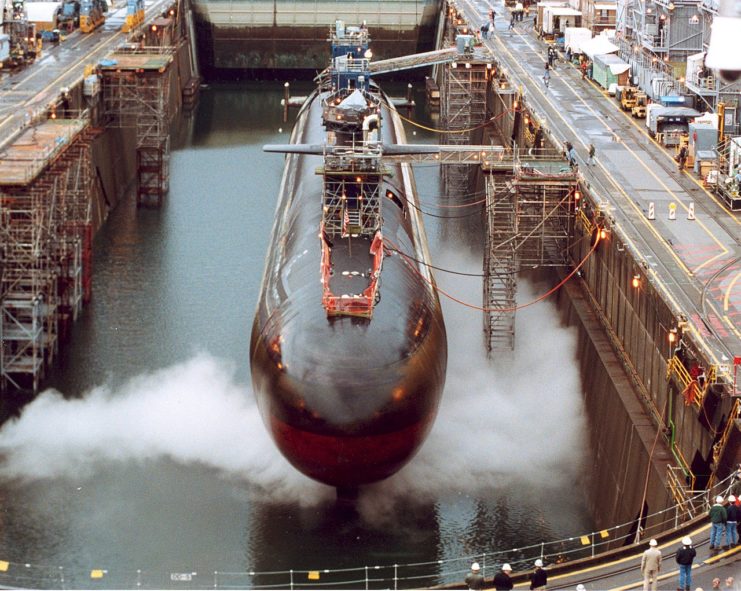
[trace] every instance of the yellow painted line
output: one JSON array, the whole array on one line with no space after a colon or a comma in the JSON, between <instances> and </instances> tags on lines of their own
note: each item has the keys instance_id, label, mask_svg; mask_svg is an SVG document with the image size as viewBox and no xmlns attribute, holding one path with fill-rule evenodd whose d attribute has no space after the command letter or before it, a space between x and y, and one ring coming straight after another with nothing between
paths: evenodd
<instances>
[{"instance_id":1,"label":"yellow painted line","mask_svg":"<svg viewBox=\"0 0 741 591\"><path fill-rule=\"evenodd\" d=\"M47 66L48 65L44 64L43 65L39 64L35 71L27 76L21 81L17 84L15 88L17 89L20 87L29 80L37 75L43 71L43 69L47 67Z\"/></svg>"},{"instance_id":2,"label":"yellow painted line","mask_svg":"<svg viewBox=\"0 0 741 591\"><path fill-rule=\"evenodd\" d=\"M674 260L680 265L691 278L693 274L676 254L672 249L668 248L662 236L658 234L652 225L647 223L642 211L636 207L632 200L615 181L615 180L603 165L600 165L607 174L613 184L625 197L633 208L637 210L643 222L647 225ZM694 334L697 341L703 345L708 355L717 367L721 365L715 353L698 329L693 324L689 324L690 331ZM650 271L656 284L661 287L667 299L674 305L674 309L679 313L683 310L659 276L657 272L651 268ZM520 69L524 75L530 78L530 74L522 67L517 59L515 59L508 47L496 36L495 40L510 57L513 61ZM642 252L635 245L628 235L624 234L626 241L632 244L635 252ZM545 94L540 90L540 86L536 83L535 87L545 100ZM565 124L574 134L578 136L572 127L564 120ZM556 111L563 121L563 118L557 108ZM521 33L516 34L524 39ZM533 46L528 43L531 48Z\"/></svg>"},{"instance_id":3,"label":"yellow painted line","mask_svg":"<svg viewBox=\"0 0 741 591\"><path fill-rule=\"evenodd\" d=\"M729 285L726 291L723 302L724 308L724 312L728 312L729 306L730 295L733 288L735 284L741 277L741 271L738 271L733 279Z\"/></svg>"},{"instance_id":4,"label":"yellow painted line","mask_svg":"<svg viewBox=\"0 0 741 591\"><path fill-rule=\"evenodd\" d=\"M639 565L643 551L642 547L636 546L636 553L624 557L616 560L601 564L587 567L569 572L548 577L548 581L554 581L560 579L570 578L591 573L595 571L623 564L624 563L638 561ZM710 530L710 525L706 524L701 526L685 535L692 537L696 537L703 532ZM660 549L666 549L673 548L680 542L681 538L674 539L657 547ZM515 585L515 588L525 588L526 582ZM740 546L735 549L741 549Z\"/></svg>"},{"instance_id":5,"label":"yellow painted line","mask_svg":"<svg viewBox=\"0 0 741 591\"><path fill-rule=\"evenodd\" d=\"M638 130L643 136L651 141L659 148L659 152L663 155L674 165L677 165L673 158L664 147L654 138L648 134L645 125L641 125L637 119L629 115L624 111L613 101L608 92L602 89L592 81L590 79L590 83L597 90L606 97L613 110L620 114ZM726 207L723 203L719 201L715 195L711 192L691 174L687 171L683 169L683 173L720 207L721 211L737 225L741 225L741 221L731 212Z\"/></svg>"},{"instance_id":6,"label":"yellow painted line","mask_svg":"<svg viewBox=\"0 0 741 591\"><path fill-rule=\"evenodd\" d=\"M701 344L706 350L707 354L717 367L721 365L713 349L699 330L692 322L687 325L694 335L697 342ZM651 274L656 285L660 287L665 296L674 307L679 315L683 310L659 276L655 269L649 267L649 273ZM653 226L647 223L642 211L638 210L640 217L649 228L657 237L662 245L685 271L689 276L693 275L682 261L672 249L667 248L665 242L661 236L657 234ZM501 41L499 37L495 37L495 40L510 57L527 78L531 78L529 74L522 66L505 44ZM609 177L612 182L625 197L632 207L636 208L635 204L616 182L606 169L601 165ZM623 232L624 239L632 245L635 252L641 252L627 234ZM545 100L545 94L541 91L539 85L535 83L535 87ZM578 137L571 126L564 120L567 127ZM523 35L516 31L517 35L524 39ZM471 10L476 14L476 9L470 6ZM563 121L563 118L558 110L556 111ZM611 101L610 101L614 108L618 108ZM663 147L660 151L664 152ZM733 332L737 332L735 328ZM531 48L533 47L528 43Z\"/></svg>"},{"instance_id":7,"label":"yellow painted line","mask_svg":"<svg viewBox=\"0 0 741 591\"><path fill-rule=\"evenodd\" d=\"M36 101L39 95L56 85L62 77L67 75L69 71L78 66L83 62L90 59L90 55L84 55L67 66L64 71L60 74L33 97L23 102L18 108L25 108L28 104ZM122 36L122 32L115 32L113 36L95 47L90 51L98 51L104 49ZM16 87L18 87L40 73L47 65L39 65L39 68L21 81ZM13 119L9 117L0 124L0 128Z\"/></svg>"},{"instance_id":8,"label":"yellow painted line","mask_svg":"<svg viewBox=\"0 0 741 591\"><path fill-rule=\"evenodd\" d=\"M610 172L602 163L598 163L608 178L617 190L624 195L626 201L635 211L638 214L644 225L648 227L660 243L675 261L685 272L690 277L694 276L692 272L686 265L673 249L667 247L665 239L656 229L653 225L648 223L644 212L636 205L634 201L622 188ZM530 75L498 37L496 40L509 55L525 76L529 78ZM580 134L566 121L559 110L555 109L558 116L571 131L573 135L579 139L585 148L587 144L580 138ZM549 104L553 107L550 100L548 100L545 94L540 88L538 84L534 85L538 91ZM620 143L625 146L625 142Z\"/></svg>"},{"instance_id":9,"label":"yellow painted line","mask_svg":"<svg viewBox=\"0 0 741 591\"><path fill-rule=\"evenodd\" d=\"M701 269L703 267L728 253L729 251L723 247L725 251L705 260L702 264L698 265L694 270L695 273Z\"/></svg>"},{"instance_id":10,"label":"yellow painted line","mask_svg":"<svg viewBox=\"0 0 741 591\"><path fill-rule=\"evenodd\" d=\"M610 99L610 103L616 111L620 113L646 137L658 147L660 152L673 164L677 164L665 148L654 138L647 133L645 126L641 126L636 120L621 109ZM711 192L691 174L684 169L682 172L719 206L722 212L737 225L741 225L741 221L733 213L729 211L723 203L719 201L715 195Z\"/></svg>"},{"instance_id":11,"label":"yellow painted line","mask_svg":"<svg viewBox=\"0 0 741 591\"><path fill-rule=\"evenodd\" d=\"M693 570L705 565L712 564L720 560L728 557L738 552L741 548L736 547L699 562L693 563L692 568ZM619 587L611 588L610 591L625 591L634 588L642 588L643 584L643 580L642 577L640 581ZM679 575L679 569L660 575L655 579L658 581L662 581Z\"/></svg>"},{"instance_id":12,"label":"yellow painted line","mask_svg":"<svg viewBox=\"0 0 741 591\"><path fill-rule=\"evenodd\" d=\"M683 204L679 196L666 185L662 179L652 170L647 165L623 140L621 144L639 163L664 189L668 193L673 196L680 205L688 212L689 208ZM572 86L564 81L568 89L594 116L607 130L614 133L610 127L598 113L586 102L582 96L578 94ZM702 222L701 220L695 219L696 223L701 226L705 232L724 252L717 256L722 256L728 253L728 250ZM538 55L537 49L530 43L529 39L520 35L526 44ZM587 147L585 140L580 140L583 146ZM612 178L612 174L606 173ZM560 74L555 74L561 78ZM612 104L612 100L608 101Z\"/></svg>"},{"instance_id":13,"label":"yellow painted line","mask_svg":"<svg viewBox=\"0 0 741 591\"><path fill-rule=\"evenodd\" d=\"M715 555L704 560L699 564L712 564L718 561L733 555L741 551L741 546L737 546L735 547Z\"/></svg>"},{"instance_id":14,"label":"yellow painted line","mask_svg":"<svg viewBox=\"0 0 741 591\"><path fill-rule=\"evenodd\" d=\"M717 311L715 304L715 300L708 300L708 305L712 310L715 315L728 325L729 329L741 339L741 334L737 328L725 312L727 311L727 307L723 312ZM735 283L736 279L733 280ZM724 297L725 300L725 294Z\"/></svg>"},{"instance_id":15,"label":"yellow painted line","mask_svg":"<svg viewBox=\"0 0 741 591\"><path fill-rule=\"evenodd\" d=\"M643 577L640 580L623 586L610 588L609 591L625 591L630 589L639 588L643 588ZM656 577L656 581L662 581L679 575L679 569L663 574ZM692 568L698 568L701 564L693 564Z\"/></svg>"}]
</instances>

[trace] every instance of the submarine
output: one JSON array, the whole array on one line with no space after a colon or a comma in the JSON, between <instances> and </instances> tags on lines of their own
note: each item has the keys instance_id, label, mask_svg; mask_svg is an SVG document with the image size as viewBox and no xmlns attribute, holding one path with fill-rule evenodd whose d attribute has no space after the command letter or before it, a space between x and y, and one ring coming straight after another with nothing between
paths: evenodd
<instances>
[{"instance_id":1,"label":"submarine","mask_svg":"<svg viewBox=\"0 0 741 591\"><path fill-rule=\"evenodd\" d=\"M278 449L295 468L312 479L345 491L388 478L405 465L418 451L435 421L444 385L447 362L447 338L440 303L429 264L430 258L411 165L388 158L426 149L407 145L402 123L390 100L370 78L369 34L365 26L352 27L338 21L330 29L331 63L317 78L317 87L301 106L288 144L263 147L264 151L285 153L285 166L250 340L250 364L253 389L261 416Z\"/></svg>"}]
</instances>

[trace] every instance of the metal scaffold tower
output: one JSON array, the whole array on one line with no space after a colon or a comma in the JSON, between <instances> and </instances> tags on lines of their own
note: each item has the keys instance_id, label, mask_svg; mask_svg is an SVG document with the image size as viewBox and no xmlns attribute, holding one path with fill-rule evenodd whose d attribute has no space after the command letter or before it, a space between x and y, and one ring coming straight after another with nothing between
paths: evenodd
<instances>
[{"instance_id":1,"label":"metal scaffold tower","mask_svg":"<svg viewBox=\"0 0 741 591\"><path fill-rule=\"evenodd\" d=\"M83 132L86 122L79 119L48 121L28 129L7 147L0 168L0 251L1 258L0 294L0 391L8 388L37 390L46 365L52 361L57 351L60 327L70 314L76 315L82 304L83 276L90 273L90 240L85 246L84 237L90 235L90 204L93 187L90 181L90 136Z\"/></svg>"},{"instance_id":2,"label":"metal scaffold tower","mask_svg":"<svg viewBox=\"0 0 741 591\"><path fill-rule=\"evenodd\" d=\"M56 275L59 304L58 308L60 329L64 329L78 317L84 303L90 301L92 286L92 196L95 192L96 188L92 167L92 142L96 133L88 127L79 134L76 140L58 159L49 171L57 180L59 198L54 209L54 224L53 259L56 265Z\"/></svg>"},{"instance_id":3,"label":"metal scaffold tower","mask_svg":"<svg viewBox=\"0 0 741 591\"><path fill-rule=\"evenodd\" d=\"M517 226L517 202L515 192L510 190L504 182L491 175L486 180L487 242L484 253L484 300L487 310L484 314L484 332L488 351L514 349L517 262L514 238Z\"/></svg>"},{"instance_id":4,"label":"metal scaffold tower","mask_svg":"<svg viewBox=\"0 0 741 591\"><path fill-rule=\"evenodd\" d=\"M168 70L173 60L172 47L149 47L126 53L116 52L99 65L102 75L105 113L113 119L111 127L133 127L136 131L137 177L137 205L160 205L169 188L170 135L169 130L171 116L169 108L171 82Z\"/></svg>"},{"instance_id":5,"label":"metal scaffold tower","mask_svg":"<svg viewBox=\"0 0 741 591\"><path fill-rule=\"evenodd\" d=\"M486 310L484 317L485 341L488 351L514 350L517 280L517 273L527 268L568 266L568 247L574 232L574 214L578 201L575 175L562 160L534 159L526 163L515 160L514 178L508 181L490 174L486 181L486 244L484 258L484 302Z\"/></svg>"},{"instance_id":6,"label":"metal scaffold tower","mask_svg":"<svg viewBox=\"0 0 741 591\"><path fill-rule=\"evenodd\" d=\"M447 145L467 145L480 143L473 138L486 118L486 95L488 83L487 64L465 58L461 61L450 63L443 68L443 81L441 89L441 126L447 133L443 135L443 143ZM462 197L469 192L471 184L470 180L476 172L472 167L465 165L450 165L441 168L441 175L443 186L443 194L450 198Z\"/></svg>"}]
</instances>

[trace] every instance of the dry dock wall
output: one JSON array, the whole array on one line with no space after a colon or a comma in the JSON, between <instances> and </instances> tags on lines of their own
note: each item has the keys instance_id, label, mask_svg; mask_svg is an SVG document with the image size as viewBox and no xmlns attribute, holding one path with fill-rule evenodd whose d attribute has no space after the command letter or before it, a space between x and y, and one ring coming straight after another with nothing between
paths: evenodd
<instances>
[{"instance_id":1,"label":"dry dock wall","mask_svg":"<svg viewBox=\"0 0 741 591\"><path fill-rule=\"evenodd\" d=\"M572 248L572 260L579 261L587 257L596 237L596 228L603 225L608 231L582 269L577 283L571 282L567 290L570 299L568 310L569 320L578 324L580 332L580 361L584 383L586 406L591 427L590 446L594 451L593 464L590 468L589 498L598 528L636 520L641 510L650 515L676 504L680 500L671 490L700 490L729 474L741 456L737 421L728 420L736 404L727 387L719 384L707 386L701 400L687 401L683 394L684 386L670 369L668 360L678 355L686 367L698 363L710 367L688 332L683 333L681 315L671 307L649 278L650 274L621 238L619 228L610 228L609 221L588 198L580 214L584 223L580 224ZM674 342L670 342L670 334L676 335ZM650 518L644 527L653 525Z\"/></svg>"},{"instance_id":2,"label":"dry dock wall","mask_svg":"<svg viewBox=\"0 0 741 591\"><path fill-rule=\"evenodd\" d=\"M201 0L195 3L198 50L207 76L226 70L250 71L255 75L265 75L274 70L312 71L325 69L327 61L327 40L330 27L339 19L350 25L360 25L364 20L373 32L373 52L375 57L381 59L416 53L432 49L440 5L437 1L395 0L374 4L342 1L334 2L307 1L241 2L210 0Z\"/></svg>"},{"instance_id":3,"label":"dry dock wall","mask_svg":"<svg viewBox=\"0 0 741 591\"><path fill-rule=\"evenodd\" d=\"M108 88L104 65L89 64L79 82L58 90L48 103L40 106L21 130L29 134L28 126L43 130L33 148L42 156L48 148L42 141L56 127L75 130L73 141L58 142L39 168L26 163L16 169L30 172L18 182L6 175L0 232L3 239L0 266L0 306L3 320L0 326L0 394L11 394L19 390L38 391L70 331L70 326L90 299L94 282L93 256L94 236L105 223L110 211L135 190L141 192L142 180L155 179L166 193L169 155L168 136L171 122L184 105L184 93L191 105L198 87L194 55L186 39L166 39L160 48L144 38L130 39L127 47L111 55L119 60L120 75ZM151 54L167 66L147 70L127 68L125 62L131 56L147 60ZM141 153L150 148L151 130L155 128L161 157L156 172ZM33 251L25 247L31 235L42 247ZM144 27L152 34L160 29ZM162 56L173 54L171 62ZM26 158L22 163L38 161Z\"/></svg>"},{"instance_id":4,"label":"dry dock wall","mask_svg":"<svg viewBox=\"0 0 741 591\"><path fill-rule=\"evenodd\" d=\"M713 368L683 320L684 316L657 285L641 254L632 251L620 228L597 205L587 186L581 185L584 204L577 213L577 226L570 253L573 265L588 257L579 277L568 285L567 317L580 328L580 358L588 419L591 426L590 447L594 452L588 487L592 513L599 528L636 521L641 511L649 515L676 504L691 490L699 490L729 475L741 458L739 421L732 419L738 402L730 395L733 387L721 380L713 384ZM535 145L536 130L545 141L545 149L559 153L560 145L501 73L495 71L487 102L488 113L492 118L500 144L527 149ZM684 395L690 369L697 366L705 368L709 386L690 401ZM599 226L608 231L593 254L589 255Z\"/></svg>"},{"instance_id":5,"label":"dry dock wall","mask_svg":"<svg viewBox=\"0 0 741 591\"><path fill-rule=\"evenodd\" d=\"M594 519L597 530L610 528L617 524L636 524L643 507L644 514L650 514L672 505L672 499L666 487L666 464L671 461L671 453L663 438L657 435L657 428L634 392L633 386L584 290L584 284L569 282L566 288L566 297L563 302L569 323L578 326L578 355L586 410L590 427L589 440L591 452L587 483L589 510ZM612 539L634 533L630 526L611 534Z\"/></svg>"}]
</instances>

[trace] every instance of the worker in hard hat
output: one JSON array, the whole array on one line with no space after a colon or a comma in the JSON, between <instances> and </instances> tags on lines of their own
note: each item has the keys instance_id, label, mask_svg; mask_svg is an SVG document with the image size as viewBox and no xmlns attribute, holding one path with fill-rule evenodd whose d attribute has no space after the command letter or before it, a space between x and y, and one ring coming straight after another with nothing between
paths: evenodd
<instances>
[{"instance_id":1,"label":"worker in hard hat","mask_svg":"<svg viewBox=\"0 0 741 591\"><path fill-rule=\"evenodd\" d=\"M492 583L496 591L508 591L513 589L513 582L510 575L512 571L511 567L508 563L504 563L501 568L494 577Z\"/></svg>"},{"instance_id":2,"label":"worker in hard hat","mask_svg":"<svg viewBox=\"0 0 741 591\"><path fill-rule=\"evenodd\" d=\"M727 511L723 503L724 499L720 495L716 497L715 502L709 509L708 514L711 522L710 543L709 550L715 550L720 549L723 536L725 532L727 519Z\"/></svg>"},{"instance_id":3,"label":"worker in hard hat","mask_svg":"<svg viewBox=\"0 0 741 591\"><path fill-rule=\"evenodd\" d=\"M530 576L530 590L545 590L547 583L547 571L543 567L543 562L540 558L534 561L534 569Z\"/></svg>"},{"instance_id":4,"label":"worker in hard hat","mask_svg":"<svg viewBox=\"0 0 741 591\"><path fill-rule=\"evenodd\" d=\"M726 530L726 544L731 548L738 544L738 532L737 527L738 523L741 519L741 508L736 503L737 498L733 495L729 495L728 500L728 504L726 508L727 515Z\"/></svg>"},{"instance_id":5,"label":"worker in hard hat","mask_svg":"<svg viewBox=\"0 0 741 591\"><path fill-rule=\"evenodd\" d=\"M484 578L481 572L480 566L478 562L474 562L471 566L471 572L465 577L465 582L469 590L480 590L484 589Z\"/></svg>"},{"instance_id":6,"label":"worker in hard hat","mask_svg":"<svg viewBox=\"0 0 741 591\"><path fill-rule=\"evenodd\" d=\"M649 548L644 551L641 562L641 572L643 576L643 591L657 591L658 576L661 570L661 562L662 556L655 539L649 540Z\"/></svg>"},{"instance_id":7,"label":"worker in hard hat","mask_svg":"<svg viewBox=\"0 0 741 591\"><path fill-rule=\"evenodd\" d=\"M682 544L675 554L675 559L679 567L679 575L678 590L683 591L691 591L692 565L696 555L696 551L693 546L690 536L685 536L682 540Z\"/></svg>"}]
</instances>

